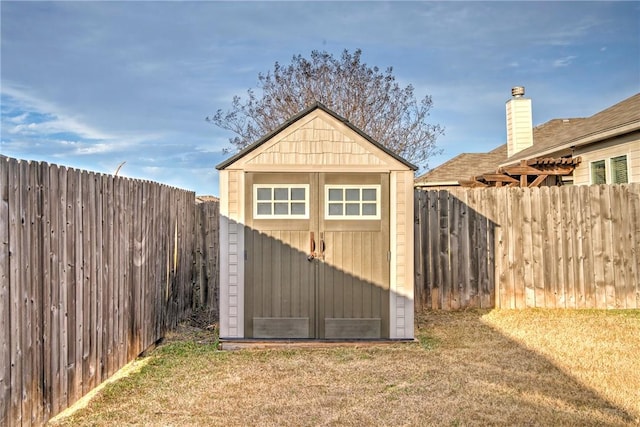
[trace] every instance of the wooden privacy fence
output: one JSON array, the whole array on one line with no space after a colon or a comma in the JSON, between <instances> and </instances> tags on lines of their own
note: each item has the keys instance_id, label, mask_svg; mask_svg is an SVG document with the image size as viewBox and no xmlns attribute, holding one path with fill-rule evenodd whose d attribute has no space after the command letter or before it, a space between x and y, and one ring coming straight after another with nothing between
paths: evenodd
<instances>
[{"instance_id":1,"label":"wooden privacy fence","mask_svg":"<svg viewBox=\"0 0 640 427\"><path fill-rule=\"evenodd\" d=\"M622 185L568 186L561 187L464 189L415 192L416 226L416 305L435 309L544 307L549 308L640 308L640 184Z\"/></svg>"},{"instance_id":2,"label":"wooden privacy fence","mask_svg":"<svg viewBox=\"0 0 640 427\"><path fill-rule=\"evenodd\" d=\"M103 381L162 337L167 328L171 328L191 312L195 206L193 193L159 184L81 171L44 163L26 162L0 156L0 340L0 425L41 425Z\"/></svg>"}]
</instances>

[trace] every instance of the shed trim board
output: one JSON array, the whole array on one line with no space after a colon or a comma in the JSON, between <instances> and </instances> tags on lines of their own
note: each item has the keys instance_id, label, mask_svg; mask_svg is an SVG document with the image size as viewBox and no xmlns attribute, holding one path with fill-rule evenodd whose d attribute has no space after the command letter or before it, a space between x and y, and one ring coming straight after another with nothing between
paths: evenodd
<instances>
[{"instance_id":1,"label":"shed trim board","mask_svg":"<svg viewBox=\"0 0 640 427\"><path fill-rule=\"evenodd\" d=\"M387 150L324 106L315 105L264 138L218 166L220 177L220 232L221 254L220 283L220 333L222 339L305 339L412 339L414 335L413 292L413 185L415 167ZM306 188L309 218L286 219L286 203L279 204L285 211L284 217L279 212L272 220L254 216L254 204L260 204L254 185L272 186L274 192L260 208L269 213L269 203L277 204L275 193L278 184L282 184L278 191L286 193L286 183L292 188ZM335 219L328 218L329 193L324 187L338 189L344 186L343 205L332 199L334 209L348 209L362 214L362 220L347 219L344 211L334 211ZM372 188L379 188L376 216L366 217L363 209L373 210ZM348 189L350 196L364 199L346 201Z\"/></svg>"}]
</instances>

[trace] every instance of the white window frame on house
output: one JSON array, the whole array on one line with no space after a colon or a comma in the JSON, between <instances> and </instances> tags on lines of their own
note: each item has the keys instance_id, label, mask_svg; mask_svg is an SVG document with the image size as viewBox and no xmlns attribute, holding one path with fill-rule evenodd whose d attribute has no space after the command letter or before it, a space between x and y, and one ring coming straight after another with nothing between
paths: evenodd
<instances>
[{"instance_id":1,"label":"white window frame on house","mask_svg":"<svg viewBox=\"0 0 640 427\"><path fill-rule=\"evenodd\" d=\"M381 217L381 185L337 185L331 184L324 187L325 196L324 209L324 216L325 220L379 220ZM373 200L369 196L365 196L364 190L375 190L375 196ZM342 197L336 200L335 196L330 197L330 193L337 194L331 190L342 191ZM363 213L365 210L370 209L374 204L375 208L375 214L367 214ZM340 206L340 214L333 211ZM352 197L357 189L357 198ZM353 213L355 208L358 214Z\"/></svg>"},{"instance_id":2,"label":"white window frame on house","mask_svg":"<svg viewBox=\"0 0 640 427\"><path fill-rule=\"evenodd\" d=\"M629 182L629 163L627 154L623 154L621 155L590 161L589 166L589 170L590 184L625 184ZM623 182L618 182L613 178L615 178L614 171L614 161L620 160L624 159L625 170L626 174L626 180ZM602 164L604 167L604 182L600 183L594 182L594 168L596 164Z\"/></svg>"},{"instance_id":3,"label":"white window frame on house","mask_svg":"<svg viewBox=\"0 0 640 427\"><path fill-rule=\"evenodd\" d=\"M310 188L309 184L253 184L253 219L309 219L309 192ZM304 203L304 213L291 213L293 205L300 205ZM259 205L270 205L270 213L267 214L259 212ZM294 191L292 191L298 189L304 189L304 198L302 199L296 194L294 199ZM287 208L285 212L275 213L277 208L282 209L285 204ZM264 192L259 190L269 190L270 195L266 199ZM283 190L286 190L286 198L283 198Z\"/></svg>"}]
</instances>

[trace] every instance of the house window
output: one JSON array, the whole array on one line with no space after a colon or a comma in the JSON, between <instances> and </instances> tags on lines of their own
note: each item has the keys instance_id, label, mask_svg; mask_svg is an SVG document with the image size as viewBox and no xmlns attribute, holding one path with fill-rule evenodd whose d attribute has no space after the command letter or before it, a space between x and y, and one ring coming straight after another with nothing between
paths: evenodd
<instances>
[{"instance_id":1,"label":"house window","mask_svg":"<svg viewBox=\"0 0 640 427\"><path fill-rule=\"evenodd\" d=\"M608 162L604 160L600 160L591 162L591 184L619 184L628 183L628 173L627 156L625 155L614 157L609 159Z\"/></svg>"},{"instance_id":2,"label":"house window","mask_svg":"<svg viewBox=\"0 0 640 427\"><path fill-rule=\"evenodd\" d=\"M627 158L626 154L621 156L615 157L610 159L611 171L611 184L617 184L628 183Z\"/></svg>"},{"instance_id":3,"label":"house window","mask_svg":"<svg viewBox=\"0 0 640 427\"><path fill-rule=\"evenodd\" d=\"M591 162L591 184L606 184L606 168L604 159L597 161Z\"/></svg>"},{"instance_id":4,"label":"house window","mask_svg":"<svg viewBox=\"0 0 640 427\"><path fill-rule=\"evenodd\" d=\"M325 218L331 220L345 220L380 219L380 185L346 186L327 185L325 188Z\"/></svg>"},{"instance_id":5,"label":"house window","mask_svg":"<svg viewBox=\"0 0 640 427\"><path fill-rule=\"evenodd\" d=\"M253 212L253 217L257 219L309 219L309 184L257 184L253 186L254 195Z\"/></svg>"}]
</instances>

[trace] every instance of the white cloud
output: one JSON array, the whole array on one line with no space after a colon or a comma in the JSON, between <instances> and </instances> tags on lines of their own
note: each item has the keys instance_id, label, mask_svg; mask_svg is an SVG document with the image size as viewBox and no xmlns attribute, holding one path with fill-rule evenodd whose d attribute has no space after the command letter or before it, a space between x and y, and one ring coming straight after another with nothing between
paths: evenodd
<instances>
[{"instance_id":1,"label":"white cloud","mask_svg":"<svg viewBox=\"0 0 640 427\"><path fill-rule=\"evenodd\" d=\"M554 60L552 64L554 68L566 67L572 64L573 60L577 58L577 56L570 55L563 58L561 58Z\"/></svg>"},{"instance_id":2,"label":"white cloud","mask_svg":"<svg viewBox=\"0 0 640 427\"><path fill-rule=\"evenodd\" d=\"M11 123L19 124L23 124L27 118L28 118L29 114L25 112L16 116L11 117L7 117L7 121Z\"/></svg>"},{"instance_id":3,"label":"white cloud","mask_svg":"<svg viewBox=\"0 0 640 427\"><path fill-rule=\"evenodd\" d=\"M90 139L109 139L114 137L109 134L84 123L79 118L70 116L63 111L60 107L37 96L32 94L26 89L17 87L8 82L3 82L1 92L4 97L3 101L8 103L7 107L12 109L20 113L21 123L11 129L10 132L14 134L19 134L24 133L33 135L39 133L74 133L83 138ZM24 123L29 117L29 112L46 115L47 118L29 123Z\"/></svg>"},{"instance_id":4,"label":"white cloud","mask_svg":"<svg viewBox=\"0 0 640 427\"><path fill-rule=\"evenodd\" d=\"M89 155L130 150L135 145L156 141L166 136L161 132L127 132L106 132L86 123L79 117L75 117L67 114L55 104L34 95L28 90L4 82L1 91L3 98L3 130L9 134L17 142L23 139L44 138L60 148L72 145L76 148L70 153L64 151L64 155ZM11 112L16 115L6 116L5 111ZM52 156L58 156L63 154L53 152Z\"/></svg>"}]
</instances>

